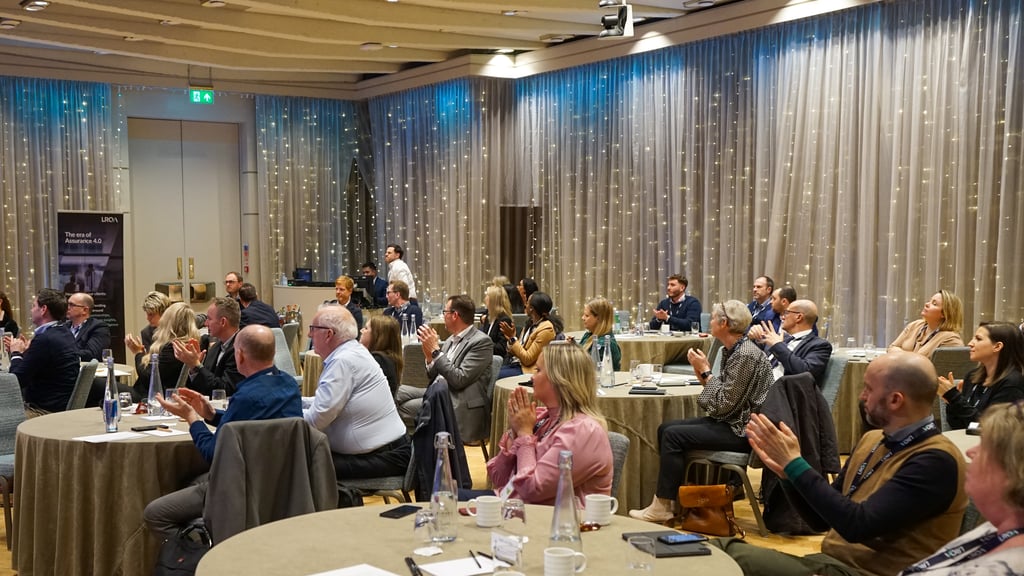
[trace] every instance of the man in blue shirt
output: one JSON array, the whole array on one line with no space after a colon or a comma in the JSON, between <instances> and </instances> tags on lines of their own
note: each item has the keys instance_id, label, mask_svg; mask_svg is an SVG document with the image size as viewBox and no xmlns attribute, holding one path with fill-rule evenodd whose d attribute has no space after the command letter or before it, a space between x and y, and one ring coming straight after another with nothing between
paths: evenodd
<instances>
[{"instance_id":1,"label":"man in blue shirt","mask_svg":"<svg viewBox=\"0 0 1024 576\"><path fill-rule=\"evenodd\" d=\"M699 300L694 297L685 294L688 284L687 278L676 273L668 277L666 292L668 296L659 303L650 322L649 327L654 330L660 330L662 325L667 323L672 331L690 331L693 323L700 323L702 309Z\"/></svg>"},{"instance_id":2,"label":"man in blue shirt","mask_svg":"<svg viewBox=\"0 0 1024 576\"><path fill-rule=\"evenodd\" d=\"M755 279L752 289L753 300L748 304L748 308L753 318L750 326L759 326L763 322L771 322L776 326L777 313L772 309L771 297L774 290L774 283L773 279L767 276L760 276Z\"/></svg>"},{"instance_id":3,"label":"man in blue shirt","mask_svg":"<svg viewBox=\"0 0 1024 576\"><path fill-rule=\"evenodd\" d=\"M238 371L246 378L239 382L227 410L215 410L208 399L197 392L182 388L170 399L158 398L166 411L187 421L195 445L207 462L212 464L216 443L216 432L211 432L206 424L219 427L232 421L302 417L301 396L292 376L281 372L274 366L275 340L273 332L263 325L251 325L241 330L235 338L234 351ZM208 474L203 474L193 481L192 485L152 501L144 510L144 517L151 530L161 539L173 538L180 527L202 516L208 484Z\"/></svg>"}]
</instances>

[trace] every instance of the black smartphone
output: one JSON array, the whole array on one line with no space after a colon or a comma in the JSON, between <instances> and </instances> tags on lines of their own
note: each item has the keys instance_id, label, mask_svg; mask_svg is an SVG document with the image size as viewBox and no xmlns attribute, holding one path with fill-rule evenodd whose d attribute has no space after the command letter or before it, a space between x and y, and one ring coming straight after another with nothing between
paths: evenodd
<instances>
[{"instance_id":1,"label":"black smartphone","mask_svg":"<svg viewBox=\"0 0 1024 576\"><path fill-rule=\"evenodd\" d=\"M386 518L398 519L413 514L422 508L419 506L408 504L404 504L388 510L381 512L379 516Z\"/></svg>"},{"instance_id":2,"label":"black smartphone","mask_svg":"<svg viewBox=\"0 0 1024 576\"><path fill-rule=\"evenodd\" d=\"M664 395L668 392L664 389L658 389L652 390L632 388L627 394L634 395Z\"/></svg>"},{"instance_id":3,"label":"black smartphone","mask_svg":"<svg viewBox=\"0 0 1024 576\"><path fill-rule=\"evenodd\" d=\"M145 425L141 426L135 426L131 427L131 431L138 432L151 431L159 429L157 425Z\"/></svg>"},{"instance_id":4,"label":"black smartphone","mask_svg":"<svg viewBox=\"0 0 1024 576\"><path fill-rule=\"evenodd\" d=\"M685 533L678 533L676 534L665 534L658 537L659 541L669 545L706 541L707 537L701 534Z\"/></svg>"}]
</instances>

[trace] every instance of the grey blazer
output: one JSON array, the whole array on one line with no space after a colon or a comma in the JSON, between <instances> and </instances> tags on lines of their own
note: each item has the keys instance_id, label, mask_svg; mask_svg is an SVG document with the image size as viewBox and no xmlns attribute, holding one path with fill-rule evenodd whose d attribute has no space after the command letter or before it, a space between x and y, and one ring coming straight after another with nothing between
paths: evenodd
<instances>
[{"instance_id":1,"label":"grey blazer","mask_svg":"<svg viewBox=\"0 0 1024 576\"><path fill-rule=\"evenodd\" d=\"M431 382L439 375L444 377L448 384L452 399L456 419L462 440L466 442L471 442L489 437L490 416L491 410L488 390L492 369L493 344L490 338L484 333L474 329L457 347L453 345L453 337L445 341L440 348L443 354L436 359L428 370L428 378ZM448 353L454 346L455 350L453 355Z\"/></svg>"}]
</instances>

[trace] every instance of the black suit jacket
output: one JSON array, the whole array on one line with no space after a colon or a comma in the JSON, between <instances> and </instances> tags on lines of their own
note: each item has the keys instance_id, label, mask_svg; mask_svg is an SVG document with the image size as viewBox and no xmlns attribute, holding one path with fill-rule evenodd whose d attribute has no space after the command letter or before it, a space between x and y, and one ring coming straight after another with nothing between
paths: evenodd
<instances>
[{"instance_id":1,"label":"black suit jacket","mask_svg":"<svg viewBox=\"0 0 1024 576\"><path fill-rule=\"evenodd\" d=\"M209 347L202 366L196 370L194 375L191 370L187 387L209 397L214 389L225 389L227 397L233 395L237 388L237 384L244 378L237 369L233 345L234 336L224 343L216 341Z\"/></svg>"},{"instance_id":2,"label":"black suit jacket","mask_svg":"<svg viewBox=\"0 0 1024 576\"><path fill-rule=\"evenodd\" d=\"M74 389L80 368L77 346L74 338L65 325L57 324L35 334L24 354L12 354L10 372L17 376L25 402L49 412L57 412L66 410L68 401Z\"/></svg>"},{"instance_id":3,"label":"black suit jacket","mask_svg":"<svg viewBox=\"0 0 1024 576\"><path fill-rule=\"evenodd\" d=\"M106 322L91 317L86 319L83 323L75 340L80 360L85 362L95 359L102 362L102 350L111 347L111 337L109 328ZM72 325L69 320L65 324L70 331Z\"/></svg>"},{"instance_id":4,"label":"black suit jacket","mask_svg":"<svg viewBox=\"0 0 1024 576\"><path fill-rule=\"evenodd\" d=\"M240 329L251 324L258 324L266 326L269 328L280 328L280 322L277 313L271 306L260 300L254 300L247 306L241 309Z\"/></svg>"},{"instance_id":5,"label":"black suit jacket","mask_svg":"<svg viewBox=\"0 0 1024 576\"><path fill-rule=\"evenodd\" d=\"M794 350L790 351L787 344L793 337L787 334L783 341L767 349L775 357L783 367L785 375L794 375L803 372L810 372L814 378L815 382L819 389L823 386L825 370L832 351L832 345L827 341L811 333L803 338Z\"/></svg>"},{"instance_id":6,"label":"black suit jacket","mask_svg":"<svg viewBox=\"0 0 1024 576\"><path fill-rule=\"evenodd\" d=\"M386 290L387 290L388 282L384 279L378 276L374 280L373 286L374 302L377 307L386 307L387 303Z\"/></svg>"}]
</instances>

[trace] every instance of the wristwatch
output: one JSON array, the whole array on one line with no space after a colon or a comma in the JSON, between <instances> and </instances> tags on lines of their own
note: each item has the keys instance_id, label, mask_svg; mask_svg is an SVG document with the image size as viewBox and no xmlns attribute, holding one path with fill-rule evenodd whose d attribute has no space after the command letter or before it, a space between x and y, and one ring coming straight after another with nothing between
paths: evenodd
<instances>
[{"instance_id":1,"label":"wristwatch","mask_svg":"<svg viewBox=\"0 0 1024 576\"><path fill-rule=\"evenodd\" d=\"M435 349L431 354L432 359L437 359L442 353L439 349Z\"/></svg>"},{"instance_id":2,"label":"wristwatch","mask_svg":"<svg viewBox=\"0 0 1024 576\"><path fill-rule=\"evenodd\" d=\"M712 371L710 370L706 370L700 374L701 379L703 380L707 380L712 375Z\"/></svg>"},{"instance_id":3,"label":"wristwatch","mask_svg":"<svg viewBox=\"0 0 1024 576\"><path fill-rule=\"evenodd\" d=\"M509 346L513 345L517 342L517 338L515 337L513 337L509 339L508 338L507 343Z\"/></svg>"}]
</instances>

